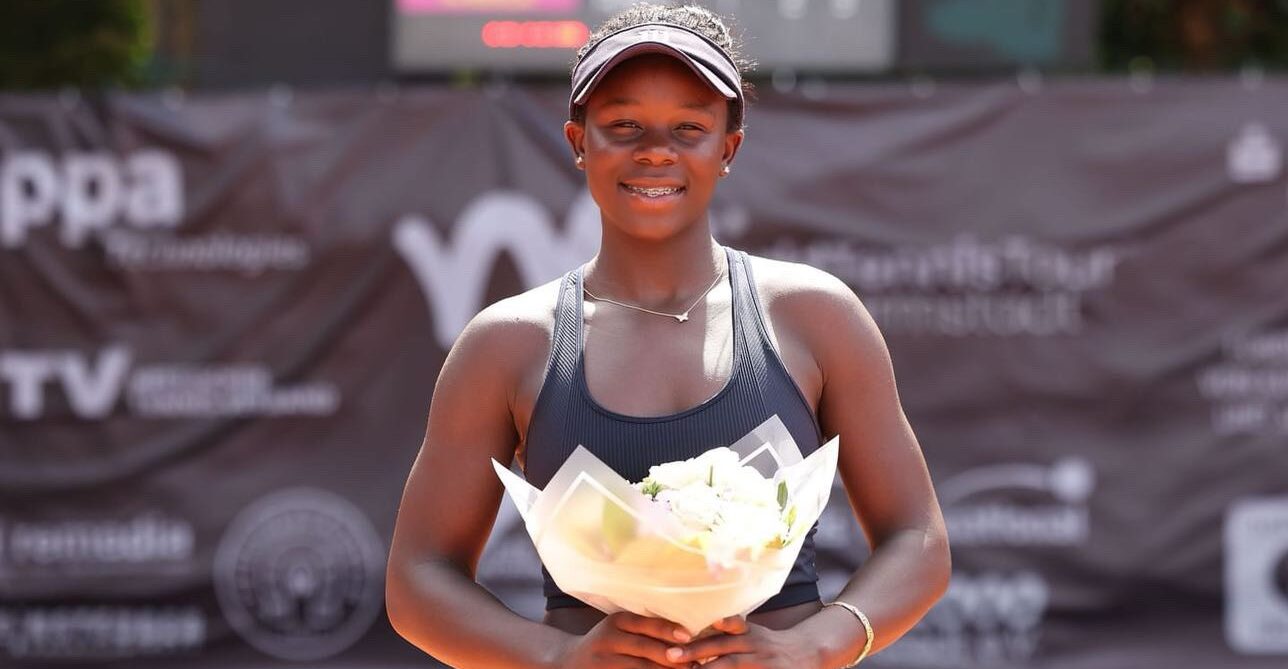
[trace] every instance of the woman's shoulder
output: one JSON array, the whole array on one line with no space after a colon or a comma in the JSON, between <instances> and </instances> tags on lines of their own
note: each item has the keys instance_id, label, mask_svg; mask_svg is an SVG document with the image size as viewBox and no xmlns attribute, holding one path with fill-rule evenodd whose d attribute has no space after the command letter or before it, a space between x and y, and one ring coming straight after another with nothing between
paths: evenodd
<instances>
[{"instance_id":1,"label":"woman's shoulder","mask_svg":"<svg viewBox=\"0 0 1288 669\"><path fill-rule=\"evenodd\" d=\"M841 280L828 272L806 264L746 254L755 281L757 293L766 308L809 309L852 309L860 305L859 298L850 287Z\"/></svg>"},{"instance_id":2,"label":"woman's shoulder","mask_svg":"<svg viewBox=\"0 0 1288 669\"><path fill-rule=\"evenodd\" d=\"M534 362L543 363L549 352L559 292L562 279L557 279L495 302L484 308L470 320L452 348L479 352L493 363L521 370Z\"/></svg>"},{"instance_id":3,"label":"woman's shoulder","mask_svg":"<svg viewBox=\"0 0 1288 669\"><path fill-rule=\"evenodd\" d=\"M884 350L884 343L876 324L858 296L846 283L830 273L806 264L773 259L748 254L756 289L767 315L776 330L785 331L801 342L818 357L820 353L834 352L833 348L859 345L876 350Z\"/></svg>"}]
</instances>

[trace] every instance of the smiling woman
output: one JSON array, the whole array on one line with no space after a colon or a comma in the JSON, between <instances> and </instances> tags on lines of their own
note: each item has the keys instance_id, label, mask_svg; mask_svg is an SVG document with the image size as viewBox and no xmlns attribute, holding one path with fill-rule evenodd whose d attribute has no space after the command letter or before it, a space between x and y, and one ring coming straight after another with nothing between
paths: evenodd
<instances>
[{"instance_id":1,"label":"smiling woman","mask_svg":"<svg viewBox=\"0 0 1288 669\"><path fill-rule=\"evenodd\" d=\"M623 61L606 74L609 64L586 76L590 80L581 95L584 99L584 122L569 121L564 128L580 167L586 171L589 190L601 209L604 223L627 234L660 240L694 228L687 223L703 218L719 177L726 174L743 139L742 130L726 131L729 116L724 97L692 72L686 61L653 51L657 43L643 42L619 51L615 57ZM650 37L633 32L651 32L666 40L673 34L686 35L678 28L644 26L613 36L625 40Z\"/></svg>"},{"instance_id":2,"label":"smiling woman","mask_svg":"<svg viewBox=\"0 0 1288 669\"><path fill-rule=\"evenodd\" d=\"M577 56L564 134L601 214L601 245L596 257L557 280L490 306L473 319L451 349L435 388L424 444L409 476L391 548L387 586L388 615L400 634L429 653L457 667L689 667L700 658L716 658L706 666L807 669L847 666L897 640L947 588L949 560L943 521L919 447L900 406L886 345L867 311L846 284L815 268L754 257L719 245L712 237L707 213L718 182L729 173L742 144L745 92L735 47L724 21L704 8L637 5L598 29ZM729 618L714 625L714 634L694 641L672 621L623 613L605 615L566 594L545 574L546 615L541 624L518 617L486 593L475 581L476 567L503 492L488 460L519 461L530 484L542 489L579 444L628 480L641 480L652 465L693 458L709 448L729 444L775 414L806 456L834 435L842 436L837 468L873 553L833 603L820 602L811 530L780 592L744 619Z\"/></svg>"}]
</instances>

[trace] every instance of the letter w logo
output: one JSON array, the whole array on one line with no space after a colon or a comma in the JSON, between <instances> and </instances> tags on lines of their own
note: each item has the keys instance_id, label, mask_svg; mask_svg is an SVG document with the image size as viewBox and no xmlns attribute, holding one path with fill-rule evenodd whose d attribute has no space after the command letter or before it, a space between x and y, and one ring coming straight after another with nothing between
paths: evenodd
<instances>
[{"instance_id":1,"label":"letter w logo","mask_svg":"<svg viewBox=\"0 0 1288 669\"><path fill-rule=\"evenodd\" d=\"M445 242L429 221L417 215L405 215L395 226L391 237L395 248L408 264L420 286L431 313L435 335L442 347L449 348L471 317L482 307L482 300L498 254L505 251L515 260L525 290L551 280L593 256L598 247L600 233L597 208L587 192L583 191L570 208L564 232L560 233L544 208L530 196L519 192L491 191L481 196L465 208L451 233L452 243Z\"/></svg>"}]
</instances>

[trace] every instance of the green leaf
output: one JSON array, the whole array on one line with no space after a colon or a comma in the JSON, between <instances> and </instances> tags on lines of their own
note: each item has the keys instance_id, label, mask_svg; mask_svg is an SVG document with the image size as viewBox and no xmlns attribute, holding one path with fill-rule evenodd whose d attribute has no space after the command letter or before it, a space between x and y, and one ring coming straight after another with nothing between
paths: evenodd
<instances>
[{"instance_id":1,"label":"green leaf","mask_svg":"<svg viewBox=\"0 0 1288 669\"><path fill-rule=\"evenodd\" d=\"M786 509L788 498L788 490L786 481L784 480L779 483L777 491L777 500L780 507L780 511Z\"/></svg>"}]
</instances>

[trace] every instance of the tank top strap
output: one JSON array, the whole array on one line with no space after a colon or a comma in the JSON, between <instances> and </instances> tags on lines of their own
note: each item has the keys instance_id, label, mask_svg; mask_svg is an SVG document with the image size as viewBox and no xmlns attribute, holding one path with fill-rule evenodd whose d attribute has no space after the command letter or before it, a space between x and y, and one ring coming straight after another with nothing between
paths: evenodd
<instances>
[{"instance_id":1,"label":"tank top strap","mask_svg":"<svg viewBox=\"0 0 1288 669\"><path fill-rule=\"evenodd\" d=\"M750 356L753 367L761 370L767 362L766 357L774 355L773 350L764 321L758 296L755 288L749 260L745 252L727 248L733 290L737 293L734 297L732 305L735 311L734 317L744 340L746 355Z\"/></svg>"},{"instance_id":2,"label":"tank top strap","mask_svg":"<svg viewBox=\"0 0 1288 669\"><path fill-rule=\"evenodd\" d=\"M545 385L549 385L553 382L564 388L574 387L580 348L582 321L581 280L581 266L566 273L562 281L556 308L550 357L546 375Z\"/></svg>"}]
</instances>

